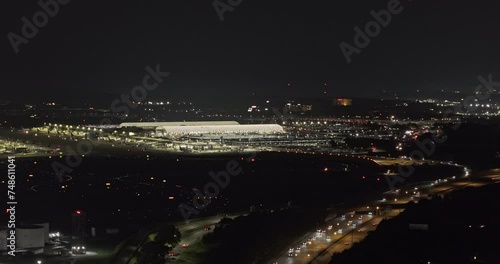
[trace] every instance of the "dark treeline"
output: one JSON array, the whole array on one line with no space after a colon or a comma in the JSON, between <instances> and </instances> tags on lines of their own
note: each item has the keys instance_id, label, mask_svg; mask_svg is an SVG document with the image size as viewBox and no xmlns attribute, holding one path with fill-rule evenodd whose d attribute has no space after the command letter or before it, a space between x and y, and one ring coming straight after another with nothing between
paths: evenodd
<instances>
[{"instance_id":1,"label":"dark treeline","mask_svg":"<svg viewBox=\"0 0 500 264\"><path fill-rule=\"evenodd\" d=\"M443 125L443 133L439 141L434 142L435 151L428 151L433 154L425 158L439 160L452 160L460 164L467 165L475 169L484 169L498 166L492 163L498 162L500 147L500 126L497 119L489 123L469 122L464 121L458 125ZM432 135L428 133L420 136L418 140L425 143L432 139ZM412 151L419 148L413 144L407 151L407 156Z\"/></svg>"}]
</instances>

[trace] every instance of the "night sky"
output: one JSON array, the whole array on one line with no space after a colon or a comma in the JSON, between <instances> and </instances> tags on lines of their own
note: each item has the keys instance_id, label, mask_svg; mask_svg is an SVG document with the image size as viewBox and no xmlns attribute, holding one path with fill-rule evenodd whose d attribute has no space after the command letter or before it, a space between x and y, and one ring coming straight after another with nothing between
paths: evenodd
<instances>
[{"instance_id":1,"label":"night sky","mask_svg":"<svg viewBox=\"0 0 500 264\"><path fill-rule=\"evenodd\" d=\"M492 73L494 80L500 80L500 39L499 34L500 20L497 1L401 0L402 12L393 16L387 27L382 29L360 53L352 55L352 62L348 64L338 45L343 41L353 46L354 26L364 28L367 22L374 20L369 11L387 9L387 1L335 1L331 0L311 1L268 1L244 0L230 12L225 12L222 23L211 1L178 0L124 1L70 1L66 5L59 4L59 12L26 44L20 44L16 55L7 35L10 31L22 37L23 15L32 21L33 14L41 9L37 2L16 0L3 3L1 10L3 39L0 43L2 68L0 84L3 92L0 99L9 100L61 99L85 95L91 98L98 95L127 93L142 81L145 66L160 64L162 70L172 74L151 96L236 100L253 94L265 96L324 96L324 83L328 83L327 96L354 96L379 97L382 90L412 95L417 89L430 95L442 89L449 91L456 90L471 94L478 82L476 76Z\"/></svg>"}]
</instances>

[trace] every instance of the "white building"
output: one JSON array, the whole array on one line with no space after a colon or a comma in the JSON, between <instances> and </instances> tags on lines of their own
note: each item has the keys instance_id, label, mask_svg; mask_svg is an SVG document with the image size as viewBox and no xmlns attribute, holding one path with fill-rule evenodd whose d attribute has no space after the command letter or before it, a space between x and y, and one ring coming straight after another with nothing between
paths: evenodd
<instances>
[{"instance_id":1,"label":"white building","mask_svg":"<svg viewBox=\"0 0 500 264\"><path fill-rule=\"evenodd\" d=\"M190 121L188 122L129 122L121 123L118 127L120 128L129 127L148 128L153 129L158 127L175 126L209 126L232 125L239 125L239 123L235 121Z\"/></svg>"},{"instance_id":2,"label":"white building","mask_svg":"<svg viewBox=\"0 0 500 264\"><path fill-rule=\"evenodd\" d=\"M165 126L157 127L155 130L157 136L173 136L196 135L211 135L215 134L219 135L236 135L259 134L277 134L285 132L281 126L276 124L261 124L257 125L211 125L189 126Z\"/></svg>"},{"instance_id":3,"label":"white building","mask_svg":"<svg viewBox=\"0 0 500 264\"><path fill-rule=\"evenodd\" d=\"M37 225L32 225L28 226L23 226L16 228L16 248L24 249L37 248L43 248L45 244L45 227Z\"/></svg>"},{"instance_id":4,"label":"white building","mask_svg":"<svg viewBox=\"0 0 500 264\"><path fill-rule=\"evenodd\" d=\"M135 122L123 123L118 126L121 128L129 128L133 127L147 129L155 131L155 136L159 137L199 135L259 135L280 134L285 132L281 126L276 124L240 124L235 121L198 121L194 122Z\"/></svg>"}]
</instances>

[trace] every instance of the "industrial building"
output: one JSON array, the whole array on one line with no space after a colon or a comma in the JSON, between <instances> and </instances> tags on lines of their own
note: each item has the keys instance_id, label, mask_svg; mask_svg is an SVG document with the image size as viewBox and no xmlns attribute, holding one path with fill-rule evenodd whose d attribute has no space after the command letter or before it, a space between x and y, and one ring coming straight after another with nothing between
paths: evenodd
<instances>
[{"instance_id":1,"label":"industrial building","mask_svg":"<svg viewBox=\"0 0 500 264\"><path fill-rule=\"evenodd\" d=\"M40 224L26 225L22 225L15 228L16 240L16 249L38 249L44 247L45 243L49 241L49 223L41 223ZM7 238L9 234L7 229L2 229L4 230L0 230L0 250L2 251L7 249Z\"/></svg>"}]
</instances>

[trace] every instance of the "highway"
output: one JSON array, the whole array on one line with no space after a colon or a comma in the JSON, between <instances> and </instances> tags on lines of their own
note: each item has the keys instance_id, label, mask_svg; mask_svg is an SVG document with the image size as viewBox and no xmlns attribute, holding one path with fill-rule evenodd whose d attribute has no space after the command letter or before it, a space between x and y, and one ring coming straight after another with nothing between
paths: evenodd
<instances>
[{"instance_id":1,"label":"highway","mask_svg":"<svg viewBox=\"0 0 500 264\"><path fill-rule=\"evenodd\" d=\"M342 249L349 248L353 241L356 242L362 238L361 233L365 233L372 224L378 224L383 218L379 216L356 214L346 214L345 217L340 216L328 222L325 227L312 233L311 236L301 240L292 247L282 254L282 256L274 262L291 264L292 263L310 263L311 261L315 261L316 256L322 252L332 247Z\"/></svg>"},{"instance_id":2,"label":"highway","mask_svg":"<svg viewBox=\"0 0 500 264\"><path fill-rule=\"evenodd\" d=\"M422 197L429 197L435 195L443 195L457 189L468 187L478 187L486 185L490 183L496 183L500 182L500 169L494 169L478 173L475 177L473 182L469 177L443 179L431 182L424 182L407 189L400 189L385 193L389 198L384 198L381 200L367 202L365 206L361 206L353 209L354 214L350 214L346 213L345 217L338 217L325 224L322 229L325 233L314 231L310 232L310 237L297 241L290 245L288 250L280 253L280 257L274 260L272 264L325 264L329 263L333 254L343 251L351 247L353 243L362 241L367 236L369 231L374 231L377 227L379 222L386 218L391 218L398 215L403 209L391 209L391 207L397 207L405 204L411 201L417 202ZM353 229L352 223L357 224ZM332 226L330 231L328 226ZM339 229L343 230L339 234ZM363 212L363 214L354 212Z\"/></svg>"}]
</instances>

